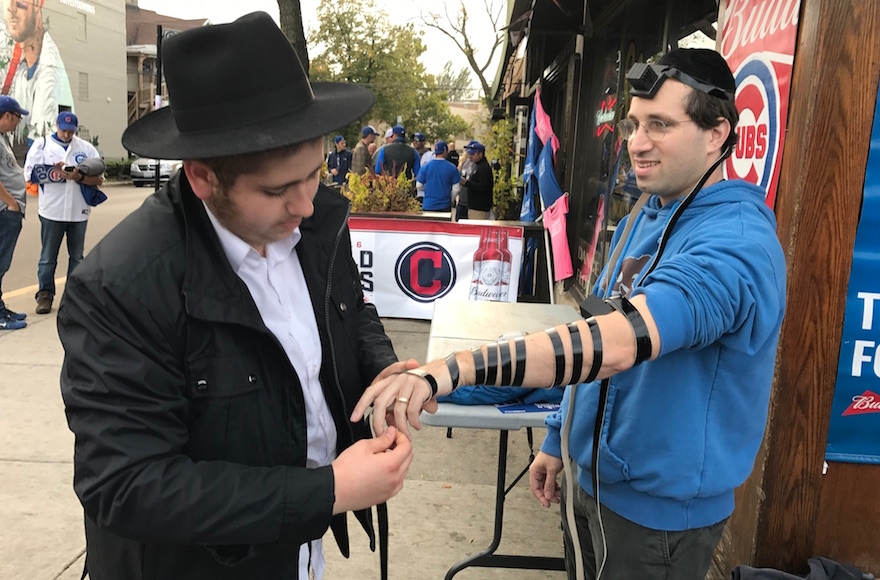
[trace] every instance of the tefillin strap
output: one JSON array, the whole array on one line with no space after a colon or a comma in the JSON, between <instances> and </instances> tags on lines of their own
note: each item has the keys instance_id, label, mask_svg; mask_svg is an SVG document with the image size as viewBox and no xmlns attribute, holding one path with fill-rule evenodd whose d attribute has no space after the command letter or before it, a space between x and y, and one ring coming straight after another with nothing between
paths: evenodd
<instances>
[{"instance_id":1,"label":"tefillin strap","mask_svg":"<svg viewBox=\"0 0 880 580\"><path fill-rule=\"evenodd\" d=\"M565 357L564 348L560 337L558 333L555 329L550 329L544 332L546 332L550 339L553 347L555 359L555 374L554 381L550 386L562 385L565 371Z\"/></svg>"},{"instance_id":2,"label":"tefillin strap","mask_svg":"<svg viewBox=\"0 0 880 580\"><path fill-rule=\"evenodd\" d=\"M459 385L459 369L457 361L455 357L455 353L451 353L451 354L447 356L445 360L448 370L450 374L451 384L451 391L455 391Z\"/></svg>"},{"instance_id":3,"label":"tefillin strap","mask_svg":"<svg viewBox=\"0 0 880 580\"><path fill-rule=\"evenodd\" d=\"M512 385L518 387L523 385L525 370L526 352L525 341L524 337L517 337L514 341L516 360L516 366L515 373L513 378Z\"/></svg>"},{"instance_id":4,"label":"tefillin strap","mask_svg":"<svg viewBox=\"0 0 880 580\"><path fill-rule=\"evenodd\" d=\"M475 370L475 378L474 385L485 385L485 371L486 371L484 359L482 352L481 347L477 347L471 351L474 360Z\"/></svg>"},{"instance_id":5,"label":"tefillin strap","mask_svg":"<svg viewBox=\"0 0 880 580\"><path fill-rule=\"evenodd\" d=\"M499 363L501 370L501 386L510 386L512 370L511 349L509 341L503 343L499 343L498 347L499 357Z\"/></svg>"},{"instance_id":6,"label":"tefillin strap","mask_svg":"<svg viewBox=\"0 0 880 580\"><path fill-rule=\"evenodd\" d=\"M636 355L634 365L635 366L650 358L652 351L652 343L647 326L642 316L632 303L625 296L620 295L605 301L626 317L630 324L634 333L636 341Z\"/></svg>"},{"instance_id":7,"label":"tefillin strap","mask_svg":"<svg viewBox=\"0 0 880 580\"><path fill-rule=\"evenodd\" d=\"M586 321L590 330L593 344L593 361L589 373L583 382L591 382L595 381L601 369L603 356L603 350L601 334L598 324L594 318L589 318Z\"/></svg>"},{"instance_id":8,"label":"tefillin strap","mask_svg":"<svg viewBox=\"0 0 880 580\"><path fill-rule=\"evenodd\" d=\"M580 382L580 378L583 372L583 349L579 329L576 322L572 322L567 325L570 335L572 343L573 359L572 373L570 380L570 384L576 384Z\"/></svg>"},{"instance_id":9,"label":"tefillin strap","mask_svg":"<svg viewBox=\"0 0 880 580\"><path fill-rule=\"evenodd\" d=\"M491 386L495 386L498 368L498 355L497 344L487 344L486 371L486 385Z\"/></svg>"}]
</instances>

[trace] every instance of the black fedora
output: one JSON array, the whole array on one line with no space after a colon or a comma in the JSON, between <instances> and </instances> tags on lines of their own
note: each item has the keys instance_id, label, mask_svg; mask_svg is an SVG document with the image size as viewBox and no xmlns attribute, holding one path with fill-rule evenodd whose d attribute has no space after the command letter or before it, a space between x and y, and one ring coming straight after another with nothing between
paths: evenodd
<instances>
[{"instance_id":1,"label":"black fedora","mask_svg":"<svg viewBox=\"0 0 880 580\"><path fill-rule=\"evenodd\" d=\"M163 43L162 55L171 105L148 114L128 127L122 135L122 144L126 149L142 156L169 159L200 159L265 151L313 139L349 123L365 114L375 101L372 93L363 87L341 83L310 83L292 46L268 14L256 11L229 24L212 25L189 30L170 37Z\"/></svg>"}]
</instances>

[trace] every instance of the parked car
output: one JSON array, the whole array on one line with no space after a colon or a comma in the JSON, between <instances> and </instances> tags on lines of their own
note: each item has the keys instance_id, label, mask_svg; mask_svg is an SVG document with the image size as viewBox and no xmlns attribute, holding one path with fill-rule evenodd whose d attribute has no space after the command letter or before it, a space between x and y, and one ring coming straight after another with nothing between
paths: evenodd
<instances>
[{"instance_id":1,"label":"parked car","mask_svg":"<svg viewBox=\"0 0 880 580\"><path fill-rule=\"evenodd\" d=\"M149 158L136 158L131 165L131 177L133 184L137 187L155 183L156 160ZM160 182L163 183L169 179L174 173L182 167L182 161L178 160L159 160L159 172Z\"/></svg>"}]
</instances>

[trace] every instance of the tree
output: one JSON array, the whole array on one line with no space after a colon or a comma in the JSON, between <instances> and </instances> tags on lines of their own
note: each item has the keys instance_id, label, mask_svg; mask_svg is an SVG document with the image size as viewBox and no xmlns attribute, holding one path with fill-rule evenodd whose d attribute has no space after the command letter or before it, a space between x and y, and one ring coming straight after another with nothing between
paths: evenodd
<instances>
[{"instance_id":1,"label":"tree","mask_svg":"<svg viewBox=\"0 0 880 580\"><path fill-rule=\"evenodd\" d=\"M487 70L492 63L496 52L504 40L505 31L500 27L507 5L506 0L483 0L483 6L491 24L492 32L494 39L482 65L477 62L477 50L471 42L472 38L482 37L487 31L481 30L479 34L468 31L469 15L463 0L459 0L460 10L457 14L450 14L448 7L445 7L443 16L437 13L430 12L422 14L421 18L424 24L441 32L450 38L466 57L471 69L476 75L481 85L484 102L490 110L494 107L495 102L490 83L487 77Z\"/></svg>"},{"instance_id":2,"label":"tree","mask_svg":"<svg viewBox=\"0 0 880 580\"><path fill-rule=\"evenodd\" d=\"M470 74L467 68L461 68L457 74L452 71L453 62L449 61L445 65L441 73L436 76L436 84L438 88L447 92L448 101L461 101L467 99L472 94L473 90L470 84Z\"/></svg>"},{"instance_id":3,"label":"tree","mask_svg":"<svg viewBox=\"0 0 880 580\"><path fill-rule=\"evenodd\" d=\"M364 85L372 91L376 98L375 104L365 117L354 122L341 132L354 143L359 136L360 128L370 120L383 121L393 126L400 116L403 124L412 131L419 130L432 138L466 131L468 126L464 120L450 112L445 100L446 93L438 89L435 79L426 73L418 58L426 49L419 33L406 26L388 24L390 19L386 12L377 7L375 0L351 0L342 3L329 0L323 0L317 11L318 28L310 35L310 43L317 52L312 61L311 81L340 81Z\"/></svg>"},{"instance_id":4,"label":"tree","mask_svg":"<svg viewBox=\"0 0 880 580\"><path fill-rule=\"evenodd\" d=\"M310 66L308 52L304 30L300 2L299 0L277 0L280 16L280 27L282 31L293 46L304 68L308 76Z\"/></svg>"}]
</instances>

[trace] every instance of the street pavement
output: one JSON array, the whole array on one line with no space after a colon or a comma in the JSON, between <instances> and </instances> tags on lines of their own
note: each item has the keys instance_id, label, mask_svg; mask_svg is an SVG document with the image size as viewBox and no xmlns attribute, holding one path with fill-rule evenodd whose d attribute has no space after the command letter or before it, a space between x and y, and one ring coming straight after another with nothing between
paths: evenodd
<instances>
[{"instance_id":1,"label":"street pavement","mask_svg":"<svg viewBox=\"0 0 880 580\"><path fill-rule=\"evenodd\" d=\"M3 294L10 309L28 313L28 328L15 331L0 331L0 498L0 579L78 580L83 568L84 540L81 508L72 489L72 460L74 437L67 428L59 387L59 373L64 354L57 336L55 310L44 316L34 314L33 290L26 288ZM492 536L498 441L497 431L456 429L448 440L445 429L426 427L414 435L414 458L403 491L389 502L390 526L390 579L442 578L452 564L487 547ZM527 477L508 493L503 534L499 554L562 556L558 509L544 510L529 493ZM327 580L356 580L379 577L378 554L370 553L367 540L354 519L350 517L351 559L342 558L331 535L326 536ZM429 325L427 321L383 319L399 357L423 359L427 348ZM565 578L562 572L470 568L456 575L458 580L481 579L537 580ZM529 460L525 430L510 434L507 482L511 482ZM535 430L535 447L543 440L543 430ZM90 229L91 244L100 239ZM35 206L28 215L36 216Z\"/></svg>"}]
</instances>

